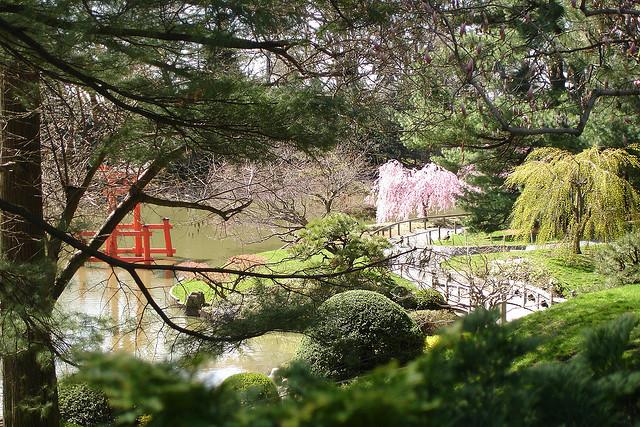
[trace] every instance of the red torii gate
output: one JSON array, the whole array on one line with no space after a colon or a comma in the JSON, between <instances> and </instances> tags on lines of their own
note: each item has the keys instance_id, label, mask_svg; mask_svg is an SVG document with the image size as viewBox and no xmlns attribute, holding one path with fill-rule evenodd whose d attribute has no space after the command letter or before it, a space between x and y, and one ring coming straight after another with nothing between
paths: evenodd
<instances>
[{"instance_id":1,"label":"red torii gate","mask_svg":"<svg viewBox=\"0 0 640 427\"><path fill-rule=\"evenodd\" d=\"M105 242L105 254L128 262L143 262L148 265L153 261L152 254L163 254L168 257L172 257L176 252L172 245L171 234L172 225L167 217L163 218L161 224L144 224L141 219L141 204L136 204L133 211L133 222L128 224L118 224ZM102 191L106 197L110 212L115 211L117 204L117 196L127 193L132 181L128 174L122 171L115 171L103 164L99 170L105 174L106 189ZM152 248L150 240L154 230L162 230L165 243L164 248ZM134 237L134 247L119 247L118 237ZM97 235L95 231L80 232L80 237L93 237ZM99 258L91 257L89 262L101 262ZM126 256L130 253L134 256Z\"/></svg>"}]
</instances>

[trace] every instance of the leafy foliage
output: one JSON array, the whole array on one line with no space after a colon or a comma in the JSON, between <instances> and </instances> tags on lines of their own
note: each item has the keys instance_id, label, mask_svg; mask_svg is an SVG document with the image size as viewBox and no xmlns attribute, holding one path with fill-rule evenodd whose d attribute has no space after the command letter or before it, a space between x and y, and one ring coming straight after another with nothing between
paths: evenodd
<instances>
[{"instance_id":1,"label":"leafy foliage","mask_svg":"<svg viewBox=\"0 0 640 427\"><path fill-rule=\"evenodd\" d=\"M84 357L80 379L100 388L108 397L111 405L117 415L117 425L133 425L140 417L151 416L148 427L166 427L186 424L191 426L202 427L214 425L223 425L236 414L239 403L218 388L211 390L193 379L192 374L186 374L174 365L164 364L152 364L121 353L113 353L105 355L88 354Z\"/></svg>"},{"instance_id":2,"label":"leafy foliage","mask_svg":"<svg viewBox=\"0 0 640 427\"><path fill-rule=\"evenodd\" d=\"M428 7L411 9L409 13L420 14L420 27L410 39L413 46L419 46L413 54L405 53L409 61L403 94L413 108L404 108L401 119L406 143L411 146L427 142L438 145L487 149L494 147L571 146L575 148L590 145L613 146L620 138L619 128L624 127L625 142L637 142L637 127L631 118L638 112L638 88L633 81L638 74L638 31L634 21L638 11L631 4L615 1L594 4L556 0L549 2L526 0L509 0L496 3L473 1L462 3L431 3ZM386 42L396 50L404 37L398 36ZM549 46L561 46L561 50L552 50ZM594 44L591 37L604 42ZM611 97L620 97L610 103Z\"/></svg>"},{"instance_id":3,"label":"leafy foliage","mask_svg":"<svg viewBox=\"0 0 640 427\"><path fill-rule=\"evenodd\" d=\"M596 268L599 273L606 277L608 284L615 286L637 283L640 283L640 232L636 231L626 234L620 238L598 249L596 253Z\"/></svg>"},{"instance_id":4,"label":"leafy foliage","mask_svg":"<svg viewBox=\"0 0 640 427\"><path fill-rule=\"evenodd\" d=\"M441 309L446 306L446 302L442 294L436 290L428 288L426 289L420 289L414 292L416 300L416 310L437 310Z\"/></svg>"},{"instance_id":5,"label":"leafy foliage","mask_svg":"<svg viewBox=\"0 0 640 427\"><path fill-rule=\"evenodd\" d=\"M58 388L58 393L60 412L63 421L76 424L87 427L91 427L111 422L113 419L112 411L107 398L104 393L88 386L87 384L68 381L61 381Z\"/></svg>"},{"instance_id":6,"label":"leafy foliage","mask_svg":"<svg viewBox=\"0 0 640 427\"><path fill-rule=\"evenodd\" d=\"M410 288L402 286L397 286L385 289L382 285L379 289L370 289L378 292L384 295L388 298L402 307L409 310L415 310L418 302L416 297L414 293Z\"/></svg>"},{"instance_id":7,"label":"leafy foliage","mask_svg":"<svg viewBox=\"0 0 640 427\"><path fill-rule=\"evenodd\" d=\"M351 289L367 289L376 291L393 298L392 290L397 287L385 260L386 256L383 250L389 247L388 240L380 236L373 236L365 232L366 228L357 222L354 218L342 213L334 213L310 222L305 229L300 232L299 241L292 249L292 253L298 258L311 261L307 267L307 271L314 271L318 273L329 273L342 272L354 269L354 271L335 277L330 280L322 280L321 284L327 289L333 289L333 293Z\"/></svg>"},{"instance_id":8,"label":"leafy foliage","mask_svg":"<svg viewBox=\"0 0 640 427\"><path fill-rule=\"evenodd\" d=\"M276 385L270 378L263 374L255 373L240 373L229 376L225 379L221 385L224 390L230 390L236 393L243 405L253 405L261 403L271 403L276 402L280 399Z\"/></svg>"},{"instance_id":9,"label":"leafy foliage","mask_svg":"<svg viewBox=\"0 0 640 427\"><path fill-rule=\"evenodd\" d=\"M569 360L513 369L513 362L534 348L536 343L513 333L513 326L496 325L497 313L477 310L440 338L438 343L417 360L400 369L393 365L379 369L347 386L336 385L316 379L295 364L285 372L290 389L303 391L277 404L243 409L224 402L217 390L205 390L183 376L174 376L171 387L173 404L182 414L181 425L245 427L288 425L301 427L312 426L356 426L373 425L381 427L404 426L465 426L469 425L500 426L518 424L526 427L558 425L583 425L616 426L631 425L638 421L637 397L640 390L640 374L632 358L627 357L631 334L638 322L634 316L626 315L609 323L595 327L586 336L579 355ZM119 378L120 387L108 388L110 400L119 403L118 409L130 411L133 403L139 405L154 398L163 403L167 384L156 388L158 377L169 376L166 366L155 366L120 356L108 355L92 358L83 376L102 386L112 383L110 378ZM162 419L164 408L152 413L150 427L170 425ZM145 376L123 376L121 372L129 364L144 372ZM119 399L122 394L135 400ZM213 407L217 410L209 412L203 409Z\"/></svg>"},{"instance_id":10,"label":"leafy foliage","mask_svg":"<svg viewBox=\"0 0 640 427\"><path fill-rule=\"evenodd\" d=\"M319 308L318 322L308 329L298 351L298 358L309 365L313 373L337 380L348 379L395 359L403 363L415 358L422 351L423 337L417 326L408 316L402 308L382 295L369 291L358 290L341 293L327 300Z\"/></svg>"},{"instance_id":11,"label":"leafy foliage","mask_svg":"<svg viewBox=\"0 0 640 427\"><path fill-rule=\"evenodd\" d=\"M627 168L636 168L640 166L638 159L622 149L604 149L592 148L575 155L563 150L552 148L537 149L527 157L526 163L516 168L507 180L507 186L522 186L522 192L514 205L512 227L524 234L536 233L539 240L544 241L556 237L570 237L575 253L580 253L579 241L585 236L603 239L610 239L621 235L625 229L625 222L630 214L639 211L640 195L622 175Z\"/></svg>"},{"instance_id":12,"label":"leafy foliage","mask_svg":"<svg viewBox=\"0 0 640 427\"><path fill-rule=\"evenodd\" d=\"M239 340L247 336L257 336L274 330L281 331L301 332L315 320L317 308L321 303L336 293L344 291L343 288L329 285L323 286L313 281L293 281L286 284L275 284L265 280L251 279L249 283L249 288L241 292L233 292L224 298L215 299L207 310L208 315L206 319L208 326L221 331L227 336L234 337Z\"/></svg>"},{"instance_id":13,"label":"leafy foliage","mask_svg":"<svg viewBox=\"0 0 640 427\"><path fill-rule=\"evenodd\" d=\"M465 189L464 193L460 201L460 207L470 214L465 220L467 226L470 231L476 231L493 232L504 228L509 222L509 215L517 198L518 193L512 189L505 188L503 184L505 180L503 177L495 175L491 174L472 175L467 178L470 188Z\"/></svg>"},{"instance_id":14,"label":"leafy foliage","mask_svg":"<svg viewBox=\"0 0 640 427\"><path fill-rule=\"evenodd\" d=\"M343 213L333 213L321 218L310 222L305 229L299 233L299 242L293 249L294 254L301 257L309 257L326 251L332 257L323 259L333 268L345 270L353 267L358 262L376 262L385 258L383 250L389 246L388 241L382 237L365 235L366 229L355 219Z\"/></svg>"}]
</instances>

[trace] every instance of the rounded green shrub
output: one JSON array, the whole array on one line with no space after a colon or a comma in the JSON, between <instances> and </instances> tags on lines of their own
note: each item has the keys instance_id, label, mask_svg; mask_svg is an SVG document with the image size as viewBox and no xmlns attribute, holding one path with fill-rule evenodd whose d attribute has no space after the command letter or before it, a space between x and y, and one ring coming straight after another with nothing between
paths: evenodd
<instances>
[{"instance_id":1,"label":"rounded green shrub","mask_svg":"<svg viewBox=\"0 0 640 427\"><path fill-rule=\"evenodd\" d=\"M446 306L446 302L442 294L436 290L427 288L429 289L420 289L414 292L414 296L416 301L415 310L438 310L443 308L443 306Z\"/></svg>"},{"instance_id":2,"label":"rounded green shrub","mask_svg":"<svg viewBox=\"0 0 640 427\"><path fill-rule=\"evenodd\" d=\"M379 292L381 293L404 308L410 310L416 309L418 303L415 294L409 289L402 286L395 286L390 290L388 295L383 292Z\"/></svg>"},{"instance_id":3,"label":"rounded green shrub","mask_svg":"<svg viewBox=\"0 0 640 427\"><path fill-rule=\"evenodd\" d=\"M597 272L605 277L608 285L613 286L617 286L640 283L640 231L635 231L627 234L608 244L600 246L595 252L595 268Z\"/></svg>"},{"instance_id":4,"label":"rounded green shrub","mask_svg":"<svg viewBox=\"0 0 640 427\"><path fill-rule=\"evenodd\" d=\"M305 332L306 336L302 341L297 354L297 358L308 365L315 374L336 380L349 379L394 359L402 363L409 361L421 353L423 346L423 336L415 322L410 318L402 307L379 293L362 290L354 290L337 294L326 301L318 308L318 321Z\"/></svg>"},{"instance_id":5,"label":"rounded green shrub","mask_svg":"<svg viewBox=\"0 0 640 427\"><path fill-rule=\"evenodd\" d=\"M423 334L428 336L435 335L437 330L441 328L449 325L456 321L458 317L455 313L449 310L420 310L410 313L411 318L416 322Z\"/></svg>"},{"instance_id":6,"label":"rounded green shrub","mask_svg":"<svg viewBox=\"0 0 640 427\"><path fill-rule=\"evenodd\" d=\"M239 373L230 376L224 380L221 386L225 390L229 390L235 392L243 405L252 405L260 403L271 403L280 400L279 394L275 383L266 375L258 373Z\"/></svg>"},{"instance_id":7,"label":"rounded green shrub","mask_svg":"<svg viewBox=\"0 0 640 427\"><path fill-rule=\"evenodd\" d=\"M65 381L61 381L58 386L58 391L60 414L63 421L69 424L75 424L88 427L110 423L113 419L112 410L105 394L82 383L76 383Z\"/></svg>"}]
</instances>

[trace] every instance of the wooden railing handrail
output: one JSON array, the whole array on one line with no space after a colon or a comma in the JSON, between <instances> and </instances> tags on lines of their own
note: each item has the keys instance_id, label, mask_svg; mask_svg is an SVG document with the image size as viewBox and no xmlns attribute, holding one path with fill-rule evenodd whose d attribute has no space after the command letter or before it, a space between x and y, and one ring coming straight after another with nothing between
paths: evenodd
<instances>
[{"instance_id":1,"label":"wooden railing handrail","mask_svg":"<svg viewBox=\"0 0 640 427\"><path fill-rule=\"evenodd\" d=\"M386 225L370 231L371 234L376 234L381 233L388 230L406 223L420 222L424 223L431 220L453 218L460 218L465 217L471 215L468 213L463 213L459 214L444 214L434 215L416 218L409 219L395 222L391 224Z\"/></svg>"}]
</instances>

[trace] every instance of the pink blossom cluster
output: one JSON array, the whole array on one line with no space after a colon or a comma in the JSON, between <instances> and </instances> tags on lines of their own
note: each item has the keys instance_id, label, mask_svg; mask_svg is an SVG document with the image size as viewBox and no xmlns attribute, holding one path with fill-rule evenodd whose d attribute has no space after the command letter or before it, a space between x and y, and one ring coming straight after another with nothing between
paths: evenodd
<instances>
[{"instance_id":1,"label":"pink blossom cluster","mask_svg":"<svg viewBox=\"0 0 640 427\"><path fill-rule=\"evenodd\" d=\"M424 216L429 212L446 210L451 208L455 205L456 199L462 192L463 184L456 175L432 163L426 165L421 169L406 169L399 161L391 160L379 168L379 177L374 186L373 191L377 210L376 214L377 222L381 223L393 220L408 219L411 215Z\"/></svg>"}]
</instances>

